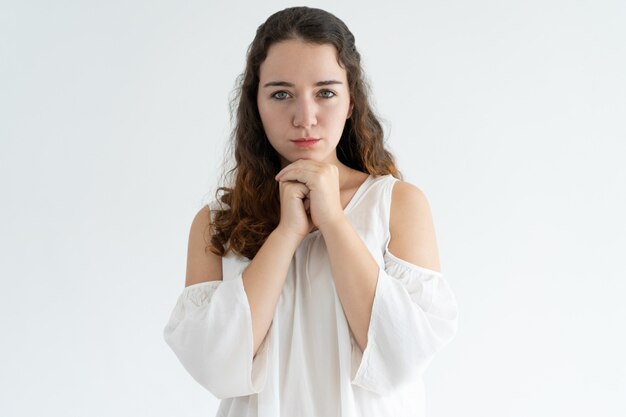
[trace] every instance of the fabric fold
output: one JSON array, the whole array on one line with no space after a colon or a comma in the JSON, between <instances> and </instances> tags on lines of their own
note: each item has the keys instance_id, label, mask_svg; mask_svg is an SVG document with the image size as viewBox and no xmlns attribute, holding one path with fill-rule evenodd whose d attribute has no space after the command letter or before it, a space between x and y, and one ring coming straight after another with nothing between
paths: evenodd
<instances>
[{"instance_id":1,"label":"fabric fold","mask_svg":"<svg viewBox=\"0 0 626 417\"><path fill-rule=\"evenodd\" d=\"M256 394L262 390L266 382L269 364L268 345L271 338L269 331L253 358L253 336L251 312L243 284L242 274L240 273L233 279L203 282L186 287L179 296L163 334L165 340L189 374L200 384L219 399Z\"/></svg>"},{"instance_id":2,"label":"fabric fold","mask_svg":"<svg viewBox=\"0 0 626 417\"><path fill-rule=\"evenodd\" d=\"M456 299L442 273L418 266L401 259L386 251L384 255L384 268L380 268L378 278L368 331L368 343L363 353L352 336L351 383L362 388L381 395L386 395L406 382L422 374L436 353L452 340L457 330L458 312Z\"/></svg>"}]
</instances>

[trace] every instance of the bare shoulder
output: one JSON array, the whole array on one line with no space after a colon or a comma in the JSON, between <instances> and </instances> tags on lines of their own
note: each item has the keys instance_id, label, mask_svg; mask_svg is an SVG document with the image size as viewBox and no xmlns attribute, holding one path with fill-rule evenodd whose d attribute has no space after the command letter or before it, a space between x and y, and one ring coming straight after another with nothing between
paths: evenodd
<instances>
[{"instance_id":1,"label":"bare shoulder","mask_svg":"<svg viewBox=\"0 0 626 417\"><path fill-rule=\"evenodd\" d=\"M210 244L209 228L211 217L211 212L209 206L204 206L195 216L192 222L189 235L186 274L185 287L202 282L218 280L222 280L222 258L205 248Z\"/></svg>"},{"instance_id":2,"label":"bare shoulder","mask_svg":"<svg viewBox=\"0 0 626 417\"><path fill-rule=\"evenodd\" d=\"M440 272L440 265L436 238L430 205L424 192L418 187L408 182L399 180L394 182L390 213L390 229L391 239L388 247L390 252L397 257L418 266Z\"/></svg>"}]
</instances>

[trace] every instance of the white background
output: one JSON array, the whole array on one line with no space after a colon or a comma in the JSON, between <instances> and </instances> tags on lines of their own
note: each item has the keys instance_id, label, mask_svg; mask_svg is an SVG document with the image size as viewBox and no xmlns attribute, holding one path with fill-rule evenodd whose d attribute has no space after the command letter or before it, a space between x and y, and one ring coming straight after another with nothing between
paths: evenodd
<instances>
[{"instance_id":1,"label":"white background","mask_svg":"<svg viewBox=\"0 0 626 417\"><path fill-rule=\"evenodd\" d=\"M426 192L434 215L442 267L459 301L460 317L458 336L433 362L425 374L429 416L626 416L625 254L626 250L626 2L589 0L455 1L364 3L360 1L304 3L329 10L346 22L355 35L372 88L375 106L384 120L389 145L406 179ZM0 392L1 416L213 416L219 403L186 373L162 338L162 330L184 284L187 237L192 218L214 191L230 127L228 101L256 28L272 13L293 4L288 2L146 1L1 1L0 6L0 281Z\"/></svg>"}]
</instances>

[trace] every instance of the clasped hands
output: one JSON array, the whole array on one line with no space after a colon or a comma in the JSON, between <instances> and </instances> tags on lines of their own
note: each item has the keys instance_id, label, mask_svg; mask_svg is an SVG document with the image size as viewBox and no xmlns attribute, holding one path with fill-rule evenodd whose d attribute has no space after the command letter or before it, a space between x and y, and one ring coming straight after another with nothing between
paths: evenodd
<instances>
[{"instance_id":1,"label":"clasped hands","mask_svg":"<svg viewBox=\"0 0 626 417\"><path fill-rule=\"evenodd\" d=\"M344 219L344 213L341 205L338 168L332 164L306 159L299 159L283 168L274 178L279 181L281 200L281 225L303 236L310 232L315 225L323 234L324 228Z\"/></svg>"}]
</instances>

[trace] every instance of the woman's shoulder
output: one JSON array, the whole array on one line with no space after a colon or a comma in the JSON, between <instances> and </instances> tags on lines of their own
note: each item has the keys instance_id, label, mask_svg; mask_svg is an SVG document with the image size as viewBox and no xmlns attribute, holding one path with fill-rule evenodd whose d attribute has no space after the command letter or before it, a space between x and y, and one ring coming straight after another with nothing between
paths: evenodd
<instances>
[{"instance_id":1,"label":"woman's shoulder","mask_svg":"<svg viewBox=\"0 0 626 417\"><path fill-rule=\"evenodd\" d=\"M212 223L217 212L231 209L229 205L215 198L204 200L204 201L196 216L202 218L208 219Z\"/></svg>"},{"instance_id":2,"label":"woman's shoulder","mask_svg":"<svg viewBox=\"0 0 626 417\"><path fill-rule=\"evenodd\" d=\"M198 210L193 219L191 229L191 233L202 234L203 236L206 231L213 223L215 219L216 212L223 210L228 209L228 205L215 199L210 199L203 202L201 207Z\"/></svg>"},{"instance_id":3,"label":"woman's shoulder","mask_svg":"<svg viewBox=\"0 0 626 417\"><path fill-rule=\"evenodd\" d=\"M418 186L410 182L394 178L391 195L390 226L397 229L405 227L406 223L412 223L417 218L425 218L430 219L430 206L425 192Z\"/></svg>"},{"instance_id":4,"label":"woman's shoulder","mask_svg":"<svg viewBox=\"0 0 626 417\"><path fill-rule=\"evenodd\" d=\"M390 175L387 175L393 183L392 199L397 200L398 204L422 204L427 203L426 195L422 189L413 183L396 178Z\"/></svg>"},{"instance_id":5,"label":"woman's shoulder","mask_svg":"<svg viewBox=\"0 0 626 417\"><path fill-rule=\"evenodd\" d=\"M398 179L394 184L392 192L390 215L389 223L391 238L389 250L399 257L415 264L438 271L439 264L434 226L429 202L423 190L414 184Z\"/></svg>"},{"instance_id":6,"label":"woman's shoulder","mask_svg":"<svg viewBox=\"0 0 626 417\"><path fill-rule=\"evenodd\" d=\"M425 193L419 187L412 183L398 178L390 174L384 174L380 175L372 175L372 185L377 184L381 187L386 190L387 200L391 199L396 201L396 206L405 204L411 201L420 201L423 203L426 199Z\"/></svg>"}]
</instances>

